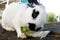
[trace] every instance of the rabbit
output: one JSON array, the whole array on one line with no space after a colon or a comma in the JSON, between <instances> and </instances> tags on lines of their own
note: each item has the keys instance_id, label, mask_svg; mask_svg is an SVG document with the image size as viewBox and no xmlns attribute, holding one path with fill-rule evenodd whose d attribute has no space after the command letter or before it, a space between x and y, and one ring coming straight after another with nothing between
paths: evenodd
<instances>
[{"instance_id":1,"label":"rabbit","mask_svg":"<svg viewBox=\"0 0 60 40\"><path fill-rule=\"evenodd\" d=\"M12 3L12 4L10 4L8 7L7 6L2 15L2 28L4 28L5 30L7 30L7 31L16 31L18 39L20 36L21 38L26 38L27 36L24 33L22 33L21 28L23 25L26 25L31 31L36 31L34 33L32 33L32 35L31 35L32 37L40 37L43 38L43 37L46 37L46 36L49 33L49 31L47 32L46 31L40 31L40 29L43 29L44 26L45 20L46 19L46 11L45 11L45 7L43 5L35 5L35 6L33 5L32 6L29 6L30 5L24 4L24 3ZM32 7L33 6L33 7ZM45 34L45 35L44 35Z\"/></svg>"}]
</instances>

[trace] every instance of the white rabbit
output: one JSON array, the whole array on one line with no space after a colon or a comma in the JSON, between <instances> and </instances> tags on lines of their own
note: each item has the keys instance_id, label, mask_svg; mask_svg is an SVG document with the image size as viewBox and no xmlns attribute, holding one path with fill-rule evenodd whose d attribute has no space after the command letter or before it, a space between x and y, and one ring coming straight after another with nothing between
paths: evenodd
<instances>
[{"instance_id":1,"label":"white rabbit","mask_svg":"<svg viewBox=\"0 0 60 40\"><path fill-rule=\"evenodd\" d=\"M9 31L16 31L17 32L17 37L26 38L25 34L21 32L21 26L25 25L28 26L29 29L33 31L36 31L35 33L33 33L33 35L30 35L34 37L40 37L41 36L41 38L46 36L48 32L47 33L42 31L41 32L39 31L41 28L43 28L44 25L45 19L46 18L46 12L45 12L45 9L43 5L37 5L33 7L28 7L27 5L22 3L22 4L19 4L19 3L13 3L9 5L4 11L2 15L2 26L5 29ZM43 36L45 34L45 36ZM38 33L38 34L37 34ZM46 34L45 33L46 33Z\"/></svg>"}]
</instances>

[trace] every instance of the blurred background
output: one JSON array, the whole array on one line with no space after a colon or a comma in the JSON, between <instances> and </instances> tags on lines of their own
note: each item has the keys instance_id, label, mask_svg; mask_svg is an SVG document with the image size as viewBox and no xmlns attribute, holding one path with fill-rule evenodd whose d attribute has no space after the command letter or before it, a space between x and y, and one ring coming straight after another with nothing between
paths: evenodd
<instances>
[{"instance_id":1,"label":"blurred background","mask_svg":"<svg viewBox=\"0 0 60 40\"><path fill-rule=\"evenodd\" d=\"M60 5L60 0L39 0L37 1L45 6L47 15L46 22L60 22L60 7L59 3ZM1 16L3 12L3 11L6 7L8 5L13 2L17 2L28 3L28 0L0 0L0 19L1 17Z\"/></svg>"}]
</instances>

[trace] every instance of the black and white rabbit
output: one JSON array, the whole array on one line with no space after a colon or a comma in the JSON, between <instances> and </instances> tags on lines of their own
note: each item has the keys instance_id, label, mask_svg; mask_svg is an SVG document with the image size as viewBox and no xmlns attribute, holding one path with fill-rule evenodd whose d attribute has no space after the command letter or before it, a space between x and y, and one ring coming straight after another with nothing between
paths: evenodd
<instances>
[{"instance_id":1,"label":"black and white rabbit","mask_svg":"<svg viewBox=\"0 0 60 40\"><path fill-rule=\"evenodd\" d=\"M9 4L7 8L5 8L4 12L3 12L3 14L2 14L2 26L5 29L9 31L16 31L17 32L17 37L26 38L26 35L25 34L21 32L21 26L25 25L28 26L29 29L33 31L37 31L31 35L32 37L40 37L42 38L45 37L49 33L49 31L39 31L42 28L44 27L45 18L46 18L46 12L45 12L45 7L43 5L41 5L37 2L37 0L34 0L32 1L32 0L28 0L29 3L29 5L22 3L20 5L19 3L12 3L10 5ZM32 3L32 5L30 5ZM45 36L43 36L45 34ZM32 6L34 6L32 7ZM29 6L30 5L30 6Z\"/></svg>"}]
</instances>

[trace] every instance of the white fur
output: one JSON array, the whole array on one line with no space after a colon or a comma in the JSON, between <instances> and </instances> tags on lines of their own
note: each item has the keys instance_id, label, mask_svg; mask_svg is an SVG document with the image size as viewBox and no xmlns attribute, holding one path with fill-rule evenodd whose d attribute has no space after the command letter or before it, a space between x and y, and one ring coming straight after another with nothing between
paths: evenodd
<instances>
[{"instance_id":1,"label":"white fur","mask_svg":"<svg viewBox=\"0 0 60 40\"><path fill-rule=\"evenodd\" d=\"M22 33L20 27L22 23L22 19L20 18L22 18L22 14L23 14L27 7L27 5L22 3L23 4L17 3L13 3L9 5L4 11L2 15L2 27L7 30L10 31L15 31L16 30L18 38L19 37L21 37ZM23 33L23 35L24 35L24 34Z\"/></svg>"},{"instance_id":2,"label":"white fur","mask_svg":"<svg viewBox=\"0 0 60 40\"><path fill-rule=\"evenodd\" d=\"M2 16L2 27L7 30L10 31L15 31L15 29L17 33L17 37L25 38L27 36L23 35L25 34L21 32L21 26L26 25L28 26L29 21L30 23L34 23L38 26L35 28L43 27L45 21L46 15L45 9L44 6L40 5L41 6L35 5L37 6L33 8L29 7L27 9L27 5L22 3L22 4L17 3L13 3L11 4L7 7L6 8L3 13ZM32 17L33 16L31 16L34 9L37 9L35 10L40 12L40 13L36 19L35 21ZM37 35L41 35L36 33L36 35L31 35L36 37ZM39 31L38 33L40 33ZM35 34L35 33L34 32L34 34Z\"/></svg>"}]
</instances>

